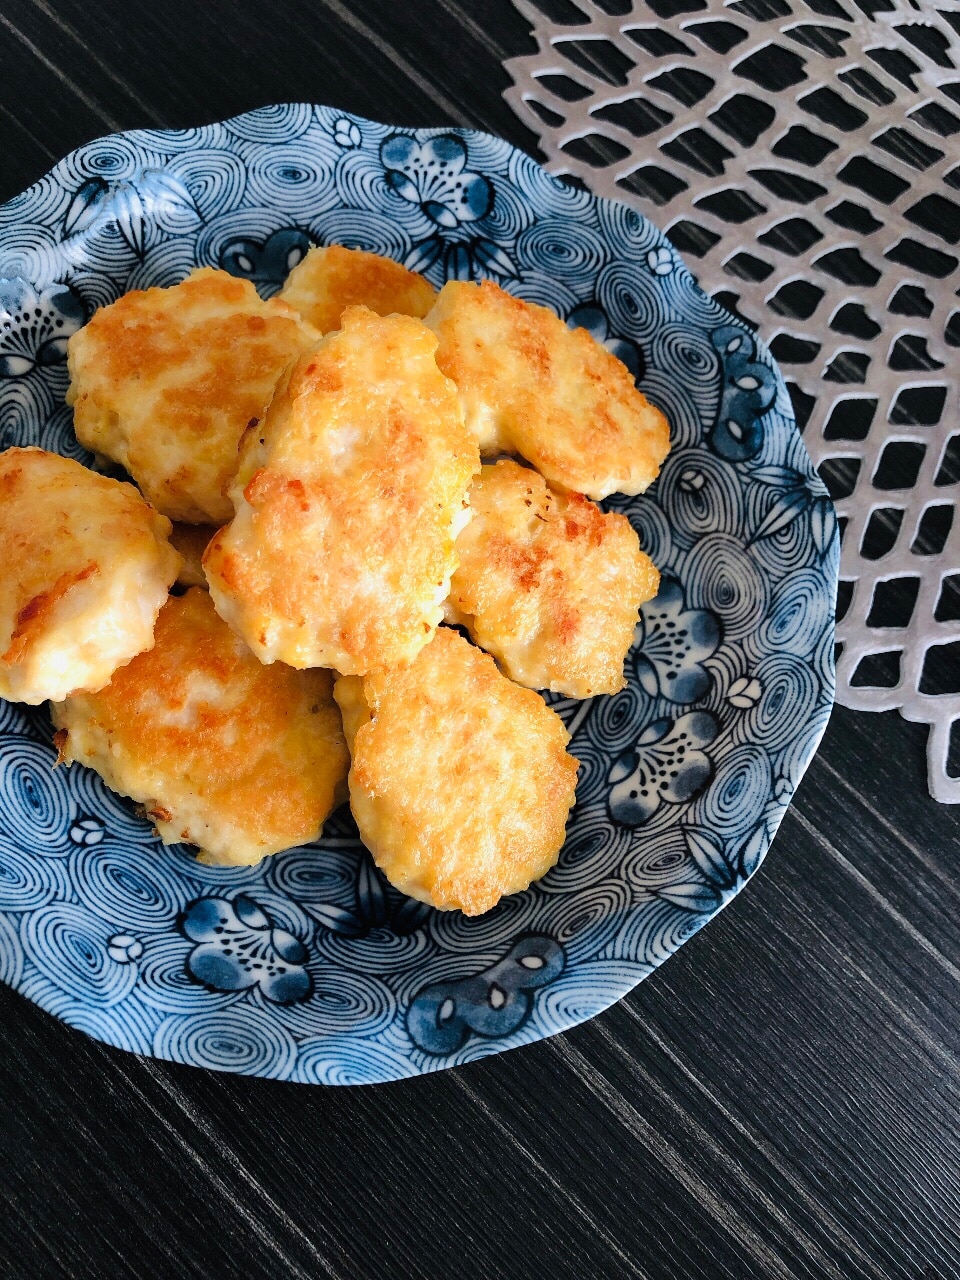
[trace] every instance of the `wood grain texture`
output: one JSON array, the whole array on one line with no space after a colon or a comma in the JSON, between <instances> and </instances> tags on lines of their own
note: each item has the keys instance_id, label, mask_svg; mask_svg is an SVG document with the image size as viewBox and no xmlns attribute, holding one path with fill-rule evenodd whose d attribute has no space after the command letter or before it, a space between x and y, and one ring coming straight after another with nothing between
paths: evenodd
<instances>
[{"instance_id":1,"label":"wood grain texture","mask_svg":"<svg viewBox=\"0 0 960 1280\"><path fill-rule=\"evenodd\" d=\"M754 1280L953 1280L960 1272L960 814L926 798L922 729L896 717L837 712L763 870L733 905L618 1007L560 1038L437 1076L368 1089L328 1090L223 1076L136 1058L98 1045L0 987L0 1276L126 1280L414 1277L429 1280L555 1277ZM479 125L535 149L500 97L507 82L499 60L529 48L525 26L508 0L418 0L416 6L370 0L276 0L271 6L163 0L149 7L112 0L5 0L0 9L1 200L16 194L72 147L111 128L199 124L275 100L320 100L388 121Z\"/></svg>"}]
</instances>

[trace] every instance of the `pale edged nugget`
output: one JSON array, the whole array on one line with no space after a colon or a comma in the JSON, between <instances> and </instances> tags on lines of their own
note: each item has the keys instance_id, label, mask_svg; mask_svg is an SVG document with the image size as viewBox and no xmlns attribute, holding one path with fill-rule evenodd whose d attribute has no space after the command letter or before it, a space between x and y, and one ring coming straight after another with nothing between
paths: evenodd
<instances>
[{"instance_id":1,"label":"pale edged nugget","mask_svg":"<svg viewBox=\"0 0 960 1280\"><path fill-rule=\"evenodd\" d=\"M319 337L280 299L261 300L252 284L218 270L201 267L176 286L131 292L99 310L68 342L68 361L71 381L66 400L73 405L77 438L88 448L123 465L158 511L179 522L223 524L234 512L225 491L235 475L239 440L247 427L262 417L281 377L302 352L314 345Z\"/></svg>"},{"instance_id":2,"label":"pale edged nugget","mask_svg":"<svg viewBox=\"0 0 960 1280\"><path fill-rule=\"evenodd\" d=\"M438 370L433 356L437 338L417 319L395 315L383 318L359 306L345 311L342 329L327 336L315 352L301 360L275 398L263 423L245 442L235 490L236 518L215 536L204 557L204 568L216 607L265 663L278 659L296 667L325 666L356 675L410 661L427 642L441 618L455 561L455 539L469 514L464 499L480 464L476 442L465 427L455 387Z\"/></svg>"},{"instance_id":3,"label":"pale edged nugget","mask_svg":"<svg viewBox=\"0 0 960 1280\"><path fill-rule=\"evenodd\" d=\"M184 841L200 846L203 860L222 865L252 865L268 855L317 838L330 811L345 798L348 755L340 715L332 697L332 674L324 670L295 671L280 664L264 667L216 613L206 591L194 587L182 596L169 598L156 623L156 645L116 673L110 684L97 693L76 695L52 707L61 761L81 763L95 769L112 789L143 804L165 843Z\"/></svg>"},{"instance_id":4,"label":"pale edged nugget","mask_svg":"<svg viewBox=\"0 0 960 1280\"><path fill-rule=\"evenodd\" d=\"M0 455L0 697L37 705L49 698L60 699L77 689L98 689L108 682L116 669L153 644L154 623L182 561L168 541L170 522L150 507L132 485L94 473L77 462L37 448L11 448Z\"/></svg>"},{"instance_id":5,"label":"pale edged nugget","mask_svg":"<svg viewBox=\"0 0 960 1280\"><path fill-rule=\"evenodd\" d=\"M504 672L519 684L579 698L617 691L624 686L623 663L634 636L640 605L656 595L660 574L640 548L637 535L624 515L605 513L583 495L554 492L537 472L507 459L484 467L469 491L473 518L457 538L459 565L452 578L447 619L467 627L477 644L495 656Z\"/></svg>"},{"instance_id":6,"label":"pale edged nugget","mask_svg":"<svg viewBox=\"0 0 960 1280\"><path fill-rule=\"evenodd\" d=\"M306 322L323 334L339 329L342 312L350 305L363 305L379 315L397 313L421 318L427 314L436 299L436 290L421 276L389 258L366 251L331 245L313 248L288 276L280 297L296 310Z\"/></svg>"},{"instance_id":7,"label":"pale edged nugget","mask_svg":"<svg viewBox=\"0 0 960 1280\"><path fill-rule=\"evenodd\" d=\"M493 908L501 897L524 889L554 865L564 840L566 820L574 799L578 762L565 751L569 738L563 723L536 692L518 687L499 672L493 660L452 629L442 626L410 666L366 677L341 677L334 686L352 756L349 783L351 806L363 841L390 882L404 893L443 910L457 909L474 916Z\"/></svg>"},{"instance_id":8,"label":"pale edged nugget","mask_svg":"<svg viewBox=\"0 0 960 1280\"><path fill-rule=\"evenodd\" d=\"M169 541L182 557L183 562L176 579L177 585L182 587L207 586L206 578L202 566L202 556L217 530L217 526L187 524L174 522Z\"/></svg>"},{"instance_id":9,"label":"pale edged nugget","mask_svg":"<svg viewBox=\"0 0 960 1280\"><path fill-rule=\"evenodd\" d=\"M476 434L483 456L515 452L531 463L555 486L599 499L617 491L632 495L642 492L656 477L669 448L669 427L662 413L645 399L625 365L583 329L571 329L549 309L515 298L490 281L475 284L453 280L444 286L425 321L438 335L437 364L456 383L464 405L467 424Z\"/></svg>"}]
</instances>

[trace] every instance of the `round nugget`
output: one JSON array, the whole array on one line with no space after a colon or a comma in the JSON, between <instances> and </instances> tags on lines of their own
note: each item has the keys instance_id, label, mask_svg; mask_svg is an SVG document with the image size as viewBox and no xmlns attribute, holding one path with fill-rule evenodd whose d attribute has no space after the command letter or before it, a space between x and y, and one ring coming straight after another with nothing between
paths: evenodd
<instances>
[{"instance_id":1,"label":"round nugget","mask_svg":"<svg viewBox=\"0 0 960 1280\"><path fill-rule=\"evenodd\" d=\"M111 788L143 804L165 843L185 841L199 846L206 861L224 865L255 864L268 855L317 838L330 811L345 798L348 757L340 716L332 697L332 675L326 671L297 672L280 664L265 668L217 615L206 591L193 587L182 597L171 597L157 620L155 647L118 671L109 685L98 693L77 695L52 707L61 759L93 767Z\"/></svg>"},{"instance_id":2,"label":"round nugget","mask_svg":"<svg viewBox=\"0 0 960 1280\"><path fill-rule=\"evenodd\" d=\"M452 578L447 618L467 627L477 644L495 656L505 673L519 684L582 698L623 688L623 661L632 642L640 605L657 594L660 574L640 548L637 535L624 515L606 514L582 495L554 493L538 473L507 459L484 467L469 492L473 518L457 539L460 564Z\"/></svg>"},{"instance_id":3,"label":"round nugget","mask_svg":"<svg viewBox=\"0 0 960 1280\"><path fill-rule=\"evenodd\" d=\"M10 448L0 456L0 697L33 704L64 697L77 689L98 689L109 681L116 668L152 645L155 619L179 570L180 558L167 541L171 523L152 509L133 486L96 474L76 462L36 448Z\"/></svg>"},{"instance_id":4,"label":"round nugget","mask_svg":"<svg viewBox=\"0 0 960 1280\"><path fill-rule=\"evenodd\" d=\"M389 880L402 892L443 910L457 909L474 916L493 908L502 896L523 890L555 863L563 842L567 817L574 798L578 762L564 750L570 738L559 718L534 691L519 688L500 673L493 661L456 632L442 627L409 667L366 677L341 677L334 686L352 755L349 782L351 805L362 839Z\"/></svg>"},{"instance_id":5,"label":"round nugget","mask_svg":"<svg viewBox=\"0 0 960 1280\"><path fill-rule=\"evenodd\" d=\"M318 336L281 300L262 301L251 283L205 267L175 286L128 293L100 311L68 341L68 359L71 381L66 400L74 406L75 428L81 444L123 465L156 508L173 521L221 524L234 513L226 491L236 471L238 444L246 428L262 418L280 378L301 353L316 343Z\"/></svg>"},{"instance_id":6,"label":"round nugget","mask_svg":"<svg viewBox=\"0 0 960 1280\"><path fill-rule=\"evenodd\" d=\"M480 285L452 280L444 286L425 321L438 335L437 364L456 383L464 405L467 422L476 435L484 457L503 452L520 454L557 487L600 499L616 491L632 495L642 492L656 477L669 448L669 427L662 413L645 399L625 365L583 329L570 329L549 309L517 299L488 280Z\"/></svg>"},{"instance_id":7,"label":"round nugget","mask_svg":"<svg viewBox=\"0 0 960 1280\"><path fill-rule=\"evenodd\" d=\"M216 607L265 663L278 659L296 667L327 666L346 674L359 674L410 661L434 633L456 564L455 539L468 515L465 499L472 476L480 469L477 444L464 425L455 387L438 371L434 358L436 338L419 320L403 316L380 317L363 307L345 311L342 329L327 336L315 352L299 361L257 432L246 440L234 491L236 518L215 536L204 557L204 567Z\"/></svg>"},{"instance_id":8,"label":"round nugget","mask_svg":"<svg viewBox=\"0 0 960 1280\"><path fill-rule=\"evenodd\" d=\"M341 315L349 305L363 305L381 316L396 313L423 318L436 300L436 291L422 276L383 255L333 245L313 248L288 276L280 297L296 310L306 322L324 334L339 328Z\"/></svg>"},{"instance_id":9,"label":"round nugget","mask_svg":"<svg viewBox=\"0 0 960 1280\"><path fill-rule=\"evenodd\" d=\"M183 562L176 579L177 585L182 587L201 586L205 588L207 584L202 565L202 556L217 530L215 526L186 524L174 522L169 541L182 557Z\"/></svg>"}]
</instances>

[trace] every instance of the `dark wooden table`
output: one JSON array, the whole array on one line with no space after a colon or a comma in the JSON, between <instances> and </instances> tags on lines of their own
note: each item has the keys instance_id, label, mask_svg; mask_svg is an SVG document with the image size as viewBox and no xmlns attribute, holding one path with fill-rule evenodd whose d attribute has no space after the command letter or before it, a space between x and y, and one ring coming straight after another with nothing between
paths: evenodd
<instances>
[{"instance_id":1,"label":"dark wooden table","mask_svg":"<svg viewBox=\"0 0 960 1280\"><path fill-rule=\"evenodd\" d=\"M837 712L762 872L728 910L615 1009L564 1036L453 1072L370 1089L329 1090L220 1075L133 1057L98 1045L0 987L0 1277L260 1279L264 1277L594 1278L836 1277L845 1280L955 1280L960 1267L960 814L926 798L922 729L890 716ZM533 142L502 100L502 59L529 47L525 25L507 0L154 1L2 0L0 11L0 200L15 195L78 143L116 128L202 124L270 101L317 100L395 123L480 125L532 150Z\"/></svg>"}]
</instances>

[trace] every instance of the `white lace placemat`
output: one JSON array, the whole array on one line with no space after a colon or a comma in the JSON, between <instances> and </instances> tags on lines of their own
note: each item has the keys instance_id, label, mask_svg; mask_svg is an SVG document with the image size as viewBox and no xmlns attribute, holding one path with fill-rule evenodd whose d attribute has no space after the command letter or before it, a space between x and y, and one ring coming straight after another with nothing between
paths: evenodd
<instances>
[{"instance_id":1,"label":"white lace placemat","mask_svg":"<svg viewBox=\"0 0 960 1280\"><path fill-rule=\"evenodd\" d=\"M533 28L539 51L505 63L515 85L505 95L520 118L538 133L552 171L583 179L596 192L633 201L669 234L709 292L757 326L784 368L808 449L836 500L843 536L838 633L838 701L863 710L899 709L907 719L928 724L929 791L938 800L960 804L960 708L960 423L957 368L960 343L960 2L953 0L662 0L513 0Z\"/></svg>"}]
</instances>

